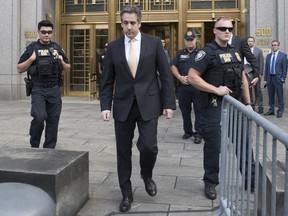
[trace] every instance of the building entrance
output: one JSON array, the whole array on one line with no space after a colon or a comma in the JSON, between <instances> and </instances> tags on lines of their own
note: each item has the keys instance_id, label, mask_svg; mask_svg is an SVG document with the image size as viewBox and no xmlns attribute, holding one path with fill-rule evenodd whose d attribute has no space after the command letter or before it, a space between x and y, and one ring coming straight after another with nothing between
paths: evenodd
<instances>
[{"instance_id":1,"label":"building entrance","mask_svg":"<svg viewBox=\"0 0 288 216\"><path fill-rule=\"evenodd\" d=\"M142 22L140 30L141 32L160 37L160 38L165 40L166 44L165 43L165 48L169 50L170 56L171 59L178 48L177 46L178 42L178 35L177 31L178 25L177 23L146 23ZM122 29L121 24L117 24L117 37L120 37L122 34Z\"/></svg>"},{"instance_id":2,"label":"building entrance","mask_svg":"<svg viewBox=\"0 0 288 216\"><path fill-rule=\"evenodd\" d=\"M83 96L88 97L91 99L95 99L99 97L100 78L99 74L98 65L99 59L104 50L105 45L108 41L108 25L97 24L83 25L75 25L71 24L66 26L61 30L67 34L63 34L63 42L66 43L67 57L68 55L71 65L70 73L64 74L64 95L69 96ZM166 41L165 48L169 50L170 58L174 58L178 50L183 48L181 44L184 38L179 38L178 33L178 23L149 23L141 22L141 31L148 34L157 36ZM214 39L213 28L214 22L201 22L197 23L187 23L186 28L195 31L198 38L198 48L203 47L205 43L210 42ZM122 29L120 24L116 24L116 37L118 38L123 34ZM237 24L235 30L237 30Z\"/></svg>"},{"instance_id":3,"label":"building entrance","mask_svg":"<svg viewBox=\"0 0 288 216\"><path fill-rule=\"evenodd\" d=\"M174 50L176 50L179 48L175 45L178 43L177 30L177 28L176 23L142 23L141 26L141 31L148 34L160 37L163 40L165 40L165 48L169 51L171 59L173 56Z\"/></svg>"}]
</instances>

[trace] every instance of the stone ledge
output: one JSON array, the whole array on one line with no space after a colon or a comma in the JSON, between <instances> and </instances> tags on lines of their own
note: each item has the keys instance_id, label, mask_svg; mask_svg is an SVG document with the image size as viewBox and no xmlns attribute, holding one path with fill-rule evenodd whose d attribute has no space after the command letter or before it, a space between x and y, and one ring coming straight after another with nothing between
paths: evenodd
<instances>
[{"instance_id":1,"label":"stone ledge","mask_svg":"<svg viewBox=\"0 0 288 216\"><path fill-rule=\"evenodd\" d=\"M89 198L89 165L88 152L72 151L45 149L23 148L3 148L0 152L0 183L7 182L19 182L33 185L42 189L56 202L56 216L69 216L76 215Z\"/></svg>"}]
</instances>

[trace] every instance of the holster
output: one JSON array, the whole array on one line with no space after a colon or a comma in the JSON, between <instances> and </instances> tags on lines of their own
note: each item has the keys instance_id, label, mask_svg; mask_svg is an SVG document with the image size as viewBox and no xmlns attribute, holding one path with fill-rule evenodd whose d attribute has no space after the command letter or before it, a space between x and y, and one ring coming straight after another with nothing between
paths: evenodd
<instances>
[{"instance_id":1,"label":"holster","mask_svg":"<svg viewBox=\"0 0 288 216\"><path fill-rule=\"evenodd\" d=\"M30 96L31 95L32 85L32 81L26 77L24 79L26 87L26 96Z\"/></svg>"}]
</instances>

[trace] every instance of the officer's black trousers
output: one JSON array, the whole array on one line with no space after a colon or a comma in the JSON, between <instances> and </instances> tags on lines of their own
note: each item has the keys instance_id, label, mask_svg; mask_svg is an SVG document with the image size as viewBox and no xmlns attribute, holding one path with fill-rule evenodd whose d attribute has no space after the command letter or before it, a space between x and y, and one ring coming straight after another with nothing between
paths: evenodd
<instances>
[{"instance_id":1,"label":"officer's black trousers","mask_svg":"<svg viewBox=\"0 0 288 216\"><path fill-rule=\"evenodd\" d=\"M179 107L181 110L183 122L183 125L184 133L189 134L194 134L194 137L199 136L197 137L202 138L202 125L201 125L203 120L201 120L201 104L200 95L199 91L190 85L180 85L178 91L178 95ZM191 120L192 102L195 116L195 125L194 123L195 128L195 132L193 132L192 119Z\"/></svg>"},{"instance_id":2,"label":"officer's black trousers","mask_svg":"<svg viewBox=\"0 0 288 216\"><path fill-rule=\"evenodd\" d=\"M204 175L203 180L205 184L218 185L219 183L219 157L221 145L221 125L220 127L221 119L221 101L218 101L217 107L215 107L209 102L208 106L202 108L202 117L204 121L203 135L204 141Z\"/></svg>"},{"instance_id":3,"label":"officer's black trousers","mask_svg":"<svg viewBox=\"0 0 288 216\"><path fill-rule=\"evenodd\" d=\"M43 130L46 122L45 137L45 141L42 148L55 148L57 141L58 128L59 122L62 106L61 94L60 89L58 85L55 86L49 88L37 87L33 87L31 94L31 105L32 103L31 112L31 116L34 118L31 122L30 133L30 141L31 147L39 147Z\"/></svg>"}]
</instances>

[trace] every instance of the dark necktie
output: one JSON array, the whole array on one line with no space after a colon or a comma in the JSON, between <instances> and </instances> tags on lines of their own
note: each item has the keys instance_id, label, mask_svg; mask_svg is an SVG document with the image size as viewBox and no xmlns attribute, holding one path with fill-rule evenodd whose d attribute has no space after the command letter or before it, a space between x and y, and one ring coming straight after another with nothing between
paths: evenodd
<instances>
[{"instance_id":1,"label":"dark necktie","mask_svg":"<svg viewBox=\"0 0 288 216\"><path fill-rule=\"evenodd\" d=\"M273 54L272 60L270 66L270 74L274 75L275 73L275 52L273 52L272 56Z\"/></svg>"}]
</instances>

